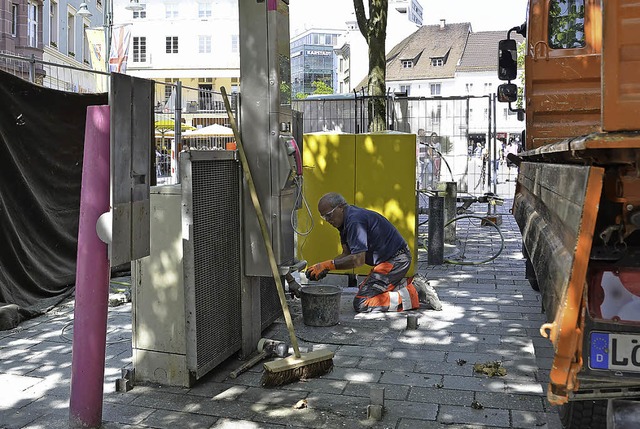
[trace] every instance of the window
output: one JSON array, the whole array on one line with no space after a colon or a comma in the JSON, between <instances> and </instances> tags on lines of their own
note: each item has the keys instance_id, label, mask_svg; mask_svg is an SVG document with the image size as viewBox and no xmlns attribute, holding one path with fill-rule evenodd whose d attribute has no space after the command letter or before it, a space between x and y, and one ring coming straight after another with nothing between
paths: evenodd
<instances>
[{"instance_id":1,"label":"window","mask_svg":"<svg viewBox=\"0 0 640 429\"><path fill-rule=\"evenodd\" d=\"M211 36L208 35L204 36L200 35L202 36L199 36L199 53L211 53Z\"/></svg>"},{"instance_id":2,"label":"window","mask_svg":"<svg viewBox=\"0 0 640 429\"><path fill-rule=\"evenodd\" d=\"M325 37L325 45L333 46L333 38L331 34L326 34Z\"/></svg>"},{"instance_id":3,"label":"window","mask_svg":"<svg viewBox=\"0 0 640 429\"><path fill-rule=\"evenodd\" d=\"M341 72L341 74L344 70L344 62L343 58L340 58L339 61L339 72Z\"/></svg>"},{"instance_id":4,"label":"window","mask_svg":"<svg viewBox=\"0 0 640 429\"><path fill-rule=\"evenodd\" d=\"M410 94L410 85L400 85L400 92L406 94L406 96L409 96Z\"/></svg>"},{"instance_id":5,"label":"window","mask_svg":"<svg viewBox=\"0 0 640 429\"><path fill-rule=\"evenodd\" d=\"M89 41L87 35L87 31L89 28L89 23L90 22L86 21L83 24L83 36L82 34L83 42L83 61L88 64L89 64L90 58L90 48Z\"/></svg>"},{"instance_id":6,"label":"window","mask_svg":"<svg viewBox=\"0 0 640 429\"><path fill-rule=\"evenodd\" d=\"M580 48L585 46L584 20L585 10L584 0L551 0L549 7L549 18L548 22L549 46L554 49Z\"/></svg>"},{"instance_id":7,"label":"window","mask_svg":"<svg viewBox=\"0 0 640 429\"><path fill-rule=\"evenodd\" d=\"M441 84L439 83L433 83L435 84L430 84L430 93L433 97L434 96L440 95L441 91Z\"/></svg>"},{"instance_id":8,"label":"window","mask_svg":"<svg viewBox=\"0 0 640 429\"><path fill-rule=\"evenodd\" d=\"M31 47L37 47L38 43L38 5L32 2L28 2L28 25L27 29L28 45Z\"/></svg>"},{"instance_id":9,"label":"window","mask_svg":"<svg viewBox=\"0 0 640 429\"><path fill-rule=\"evenodd\" d=\"M139 62L143 63L147 61L146 50L146 37L133 37L133 62Z\"/></svg>"},{"instance_id":10,"label":"window","mask_svg":"<svg viewBox=\"0 0 640 429\"><path fill-rule=\"evenodd\" d=\"M473 84L471 83L467 83L466 86L466 93L469 94L473 92Z\"/></svg>"},{"instance_id":11,"label":"window","mask_svg":"<svg viewBox=\"0 0 640 429\"><path fill-rule=\"evenodd\" d=\"M231 52L234 53L238 53L239 51L239 36L236 34L232 35L231 36Z\"/></svg>"},{"instance_id":12,"label":"window","mask_svg":"<svg viewBox=\"0 0 640 429\"><path fill-rule=\"evenodd\" d=\"M401 61L402 65L402 68L412 68L413 66L413 60L403 60Z\"/></svg>"},{"instance_id":13,"label":"window","mask_svg":"<svg viewBox=\"0 0 640 429\"><path fill-rule=\"evenodd\" d=\"M444 58L440 57L436 58L432 58L431 61L432 66L437 66L435 67L443 66L444 64Z\"/></svg>"},{"instance_id":14,"label":"window","mask_svg":"<svg viewBox=\"0 0 640 429\"><path fill-rule=\"evenodd\" d=\"M166 37L166 53L170 54L174 53L178 53L178 37L176 36L170 36Z\"/></svg>"},{"instance_id":15,"label":"window","mask_svg":"<svg viewBox=\"0 0 640 429\"><path fill-rule=\"evenodd\" d=\"M198 17L201 18L208 18L212 16L212 4L207 2L200 2L202 3L198 3Z\"/></svg>"},{"instance_id":16,"label":"window","mask_svg":"<svg viewBox=\"0 0 640 429\"><path fill-rule=\"evenodd\" d=\"M11 35L16 38L17 34L18 12L18 5L16 4L12 4L11 13Z\"/></svg>"},{"instance_id":17,"label":"window","mask_svg":"<svg viewBox=\"0 0 640 429\"><path fill-rule=\"evenodd\" d=\"M178 8L178 4L174 3L168 3L166 4L165 5L165 17L168 18L178 18L179 14Z\"/></svg>"},{"instance_id":18,"label":"window","mask_svg":"<svg viewBox=\"0 0 640 429\"><path fill-rule=\"evenodd\" d=\"M75 31L74 33L75 25L75 14L69 10L67 20L67 49L70 56L75 56Z\"/></svg>"},{"instance_id":19,"label":"window","mask_svg":"<svg viewBox=\"0 0 640 429\"><path fill-rule=\"evenodd\" d=\"M487 93L491 93L492 91L492 83L484 83L484 92Z\"/></svg>"},{"instance_id":20,"label":"window","mask_svg":"<svg viewBox=\"0 0 640 429\"><path fill-rule=\"evenodd\" d=\"M49 21L50 37L49 35L50 40L50 44L55 47L59 46L58 45L58 3L54 1L50 1Z\"/></svg>"},{"instance_id":21,"label":"window","mask_svg":"<svg viewBox=\"0 0 640 429\"><path fill-rule=\"evenodd\" d=\"M139 4L144 7L144 9L137 11L132 11L132 15L133 19L145 19L146 17L146 0L139 0Z\"/></svg>"}]
</instances>

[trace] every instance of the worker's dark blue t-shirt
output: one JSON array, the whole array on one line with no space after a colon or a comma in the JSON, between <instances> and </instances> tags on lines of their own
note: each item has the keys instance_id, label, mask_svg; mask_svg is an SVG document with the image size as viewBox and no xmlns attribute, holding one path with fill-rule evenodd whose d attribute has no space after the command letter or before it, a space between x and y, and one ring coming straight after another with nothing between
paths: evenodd
<instances>
[{"instance_id":1,"label":"worker's dark blue t-shirt","mask_svg":"<svg viewBox=\"0 0 640 429\"><path fill-rule=\"evenodd\" d=\"M407 246L406 242L395 227L384 217L378 213L370 210L351 205L345 206L343 226L339 229L342 244L346 244L351 254L366 252L365 259L365 264L374 266L388 260L392 257L402 248Z\"/></svg>"}]
</instances>

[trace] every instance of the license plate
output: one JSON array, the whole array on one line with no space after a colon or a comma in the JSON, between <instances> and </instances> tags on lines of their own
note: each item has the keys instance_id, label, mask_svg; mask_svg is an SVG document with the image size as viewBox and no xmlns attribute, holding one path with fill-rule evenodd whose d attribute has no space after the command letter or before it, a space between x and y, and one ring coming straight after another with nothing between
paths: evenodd
<instances>
[{"instance_id":1,"label":"license plate","mask_svg":"<svg viewBox=\"0 0 640 429\"><path fill-rule=\"evenodd\" d=\"M590 336L590 368L594 369L615 370L621 370L635 372L640 372L640 336L636 335L592 332Z\"/></svg>"}]
</instances>

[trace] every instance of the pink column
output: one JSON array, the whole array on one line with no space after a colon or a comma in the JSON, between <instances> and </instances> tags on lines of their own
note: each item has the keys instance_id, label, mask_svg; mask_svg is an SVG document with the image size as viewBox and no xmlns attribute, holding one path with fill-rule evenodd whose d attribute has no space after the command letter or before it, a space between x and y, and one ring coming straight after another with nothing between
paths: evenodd
<instances>
[{"instance_id":1,"label":"pink column","mask_svg":"<svg viewBox=\"0 0 640 429\"><path fill-rule=\"evenodd\" d=\"M110 270L107 245L99 239L96 230L96 224L100 215L109 211L110 173L110 123L109 106L89 106L87 110L80 206L76 279L70 403L69 428L99 428L102 423L102 407Z\"/></svg>"}]
</instances>

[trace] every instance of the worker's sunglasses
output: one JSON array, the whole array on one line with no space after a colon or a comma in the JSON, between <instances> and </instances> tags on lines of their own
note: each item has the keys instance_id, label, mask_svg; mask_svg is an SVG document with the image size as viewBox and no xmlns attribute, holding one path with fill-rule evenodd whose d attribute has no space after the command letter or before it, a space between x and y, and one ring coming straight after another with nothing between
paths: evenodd
<instances>
[{"instance_id":1,"label":"worker's sunglasses","mask_svg":"<svg viewBox=\"0 0 640 429\"><path fill-rule=\"evenodd\" d=\"M321 214L321 217L326 221L328 221L331 217L334 211L340 207L342 207L342 205L339 205L335 207L328 212L324 214Z\"/></svg>"}]
</instances>

